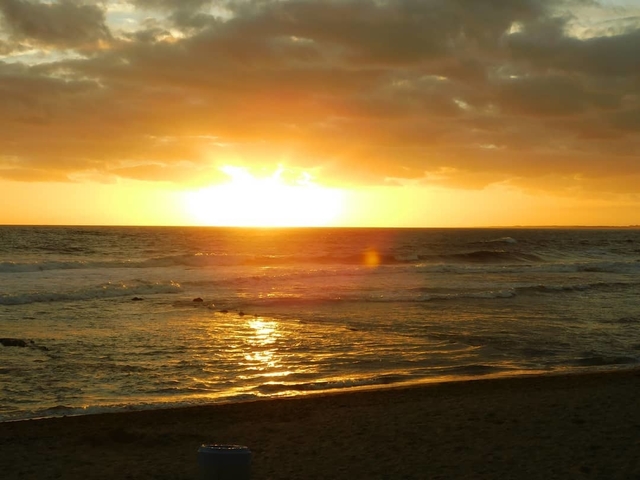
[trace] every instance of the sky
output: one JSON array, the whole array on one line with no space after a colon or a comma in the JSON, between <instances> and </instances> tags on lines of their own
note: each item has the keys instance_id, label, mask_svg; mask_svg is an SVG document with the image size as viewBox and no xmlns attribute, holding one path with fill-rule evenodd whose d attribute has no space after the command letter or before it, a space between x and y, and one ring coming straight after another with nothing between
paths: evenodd
<instances>
[{"instance_id":1,"label":"sky","mask_svg":"<svg viewBox=\"0 0 640 480\"><path fill-rule=\"evenodd\" d=\"M101 0L0 0L0 224L342 226L453 227L559 225L640 225L640 26L640 0Z\"/></svg>"}]
</instances>

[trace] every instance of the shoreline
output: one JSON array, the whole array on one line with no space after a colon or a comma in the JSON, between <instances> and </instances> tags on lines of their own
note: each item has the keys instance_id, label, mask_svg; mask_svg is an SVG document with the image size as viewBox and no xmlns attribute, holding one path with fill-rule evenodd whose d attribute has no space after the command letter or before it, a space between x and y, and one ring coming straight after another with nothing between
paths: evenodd
<instances>
[{"instance_id":1,"label":"shoreline","mask_svg":"<svg viewBox=\"0 0 640 480\"><path fill-rule=\"evenodd\" d=\"M510 371L477 375L457 375L437 376L397 382L357 385L346 387L339 387L321 390L301 390L290 394L285 391L281 395L267 396L257 396L241 398L220 396L196 402L192 400L145 404L93 406L85 407L68 407L73 413L57 413L23 417L0 419L0 426L4 423L47 420L51 419L87 416L133 413L149 411L167 411L235 404L241 404L266 401L337 395L391 389L408 389L440 384L476 381L486 381L526 377L578 375L596 373L605 373L638 369L640 372L640 367L631 367L627 366L615 368L608 366L603 366L598 368L568 369L559 371L523 370L516 372Z\"/></svg>"},{"instance_id":2,"label":"shoreline","mask_svg":"<svg viewBox=\"0 0 640 480\"><path fill-rule=\"evenodd\" d=\"M344 391L323 392L300 396L196 406L0 422L0 448L4 479L84 478L197 479L196 451L201 443L242 444L252 449L252 479L461 478L595 478L620 479L640 477L640 408L636 405L640 392L640 368L590 372L524 375L391 386Z\"/></svg>"}]
</instances>

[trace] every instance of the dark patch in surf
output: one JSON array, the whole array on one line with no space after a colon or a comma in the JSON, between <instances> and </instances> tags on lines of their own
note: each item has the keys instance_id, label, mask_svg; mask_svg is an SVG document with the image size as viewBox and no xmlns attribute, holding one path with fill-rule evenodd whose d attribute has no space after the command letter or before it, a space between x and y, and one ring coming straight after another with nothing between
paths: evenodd
<instances>
[{"instance_id":1,"label":"dark patch in surf","mask_svg":"<svg viewBox=\"0 0 640 480\"><path fill-rule=\"evenodd\" d=\"M588 356L581 358L577 359L572 363L577 366L583 366L587 367L598 366L621 365L625 365L638 363L638 359L633 357L621 356L612 357L602 356Z\"/></svg>"}]
</instances>

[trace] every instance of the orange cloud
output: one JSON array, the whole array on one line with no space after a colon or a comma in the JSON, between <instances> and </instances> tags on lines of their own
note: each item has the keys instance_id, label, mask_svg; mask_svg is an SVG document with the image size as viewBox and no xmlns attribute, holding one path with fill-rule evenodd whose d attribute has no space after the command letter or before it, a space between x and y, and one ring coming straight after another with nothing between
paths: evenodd
<instances>
[{"instance_id":1,"label":"orange cloud","mask_svg":"<svg viewBox=\"0 0 640 480\"><path fill-rule=\"evenodd\" d=\"M408 0L379 2L306 0L224 2L152 0L136 0L134 15L154 17L124 31L105 7L69 0L51 3L10 0L0 6L5 33L0 48L7 55L19 53L26 43L48 50L49 62L15 60L0 62L0 177L15 179L103 177L105 181L117 177L191 184L214 178L215 166L233 161L256 169L285 160L291 165L312 170L329 183L383 184L392 182L415 181L472 188L507 182L524 188L603 192L635 192L628 179L640 177L640 99L639 67L633 46L640 40L640 23L583 39L571 33L571 18L561 11L580 3L534 0L472 2L467 0Z\"/></svg>"}]
</instances>

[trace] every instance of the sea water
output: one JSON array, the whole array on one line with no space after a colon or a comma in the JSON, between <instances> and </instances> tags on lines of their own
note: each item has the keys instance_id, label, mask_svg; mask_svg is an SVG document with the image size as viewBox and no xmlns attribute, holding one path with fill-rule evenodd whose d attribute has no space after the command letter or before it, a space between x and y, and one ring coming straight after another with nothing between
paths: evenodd
<instances>
[{"instance_id":1,"label":"sea water","mask_svg":"<svg viewBox=\"0 0 640 480\"><path fill-rule=\"evenodd\" d=\"M26 346L0 346L0 420L191 405L450 379L635 367L640 359L640 229L249 229L137 227L40 227L0 226L0 337L22 340Z\"/></svg>"}]
</instances>

